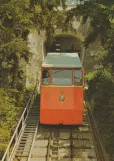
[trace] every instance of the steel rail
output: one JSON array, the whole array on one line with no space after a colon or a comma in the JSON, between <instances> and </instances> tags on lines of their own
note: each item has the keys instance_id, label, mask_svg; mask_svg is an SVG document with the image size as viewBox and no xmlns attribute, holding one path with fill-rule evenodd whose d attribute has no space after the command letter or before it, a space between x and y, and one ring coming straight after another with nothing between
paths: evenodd
<instances>
[{"instance_id":1,"label":"steel rail","mask_svg":"<svg viewBox=\"0 0 114 161\"><path fill-rule=\"evenodd\" d=\"M97 126L96 122L94 118L93 113L91 109L89 104L86 104L87 111L89 116L89 120L92 127L93 134L93 138L95 143L95 148L97 157L99 161L109 161L108 157L104 148L102 144L101 140Z\"/></svg>"},{"instance_id":2,"label":"steel rail","mask_svg":"<svg viewBox=\"0 0 114 161\"><path fill-rule=\"evenodd\" d=\"M52 137L52 132L49 137L48 142L47 154L46 161L49 161L50 157L50 150Z\"/></svg>"},{"instance_id":3,"label":"steel rail","mask_svg":"<svg viewBox=\"0 0 114 161\"><path fill-rule=\"evenodd\" d=\"M73 161L75 157L76 158L81 159L89 160L86 158L84 158L84 153L86 153L85 155L88 155L88 157L92 157L95 159L96 159L96 155L94 153L95 151L93 147L94 146L93 141L91 145L92 136L89 139L89 135L92 135L91 132L90 128L87 126L79 126L79 128L77 128L77 126L70 127L68 126L64 128L64 126L61 130L61 126L59 126L56 128L53 126L48 126L48 128L47 127L47 126L40 125L39 129L38 127L37 135L39 132L39 136L34 137L31 150L29 154L29 160L40 160L41 158L47 161L51 160L50 159L54 160L63 159L61 160L66 160L70 159ZM34 153L34 147L41 149L46 148L47 150L47 152L43 151L44 152L40 154L40 151ZM42 144L38 145L38 140L47 140L48 138L48 144L44 142L44 147L43 145L43 141ZM59 149L65 149L65 154L62 154L61 150ZM79 153L81 149L81 153L82 154L76 154ZM80 150L77 153L77 151L79 148ZM85 127L88 127L86 130ZM27 158L26 160L28 160L28 155ZM66 136L62 135L65 134ZM89 151L90 148L90 153ZM49 129L47 130L45 129ZM71 150L71 154L70 152ZM83 150L85 151L82 151ZM79 155L81 156L78 156Z\"/></svg>"},{"instance_id":4,"label":"steel rail","mask_svg":"<svg viewBox=\"0 0 114 161\"><path fill-rule=\"evenodd\" d=\"M24 110L19 121L18 122L17 126L11 139L5 152L1 161L8 161L11 157L14 150L16 144L19 139L19 138L24 127L24 124L29 112L31 106L33 102L34 97L35 98L37 87L37 85L36 85L33 92L30 97ZM11 153L10 155L10 151L12 147L12 145L14 145L13 148L12 152Z\"/></svg>"}]
</instances>

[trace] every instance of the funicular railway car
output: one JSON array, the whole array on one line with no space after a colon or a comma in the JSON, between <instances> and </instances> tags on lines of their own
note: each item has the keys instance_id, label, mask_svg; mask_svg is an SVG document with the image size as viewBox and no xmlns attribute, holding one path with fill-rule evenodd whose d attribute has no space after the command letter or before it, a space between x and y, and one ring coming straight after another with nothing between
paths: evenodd
<instances>
[{"instance_id":1,"label":"funicular railway car","mask_svg":"<svg viewBox=\"0 0 114 161\"><path fill-rule=\"evenodd\" d=\"M63 53L65 54L57 53L48 53L43 63L42 62L41 72L41 76L40 97L40 123L43 124L56 124L71 125L82 124L83 122L83 116L84 108L83 101L84 97L83 95L84 77L84 70L81 62L79 57L77 53Z\"/></svg>"}]
</instances>

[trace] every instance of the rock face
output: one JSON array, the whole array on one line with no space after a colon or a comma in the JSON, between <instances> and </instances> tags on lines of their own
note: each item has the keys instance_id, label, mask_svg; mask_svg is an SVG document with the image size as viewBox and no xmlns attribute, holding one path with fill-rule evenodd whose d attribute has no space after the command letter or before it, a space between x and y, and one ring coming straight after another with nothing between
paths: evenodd
<instances>
[{"instance_id":1,"label":"rock face","mask_svg":"<svg viewBox=\"0 0 114 161\"><path fill-rule=\"evenodd\" d=\"M37 31L31 31L31 32L28 36L28 38L30 50L32 53L31 58L28 64L27 63L26 71L27 75L26 82L26 86L28 86L35 85L36 83L36 81L39 75L40 68L42 61L44 58L45 47L44 46L44 42L46 39L45 35L43 33L40 35L38 35Z\"/></svg>"},{"instance_id":2,"label":"rock face","mask_svg":"<svg viewBox=\"0 0 114 161\"><path fill-rule=\"evenodd\" d=\"M98 66L95 61L95 57L99 54L101 46L100 44L100 40L96 40L93 44L91 44L85 52L85 57L84 61L83 65L84 63L85 73L87 73L93 70L93 69L97 69Z\"/></svg>"}]
</instances>

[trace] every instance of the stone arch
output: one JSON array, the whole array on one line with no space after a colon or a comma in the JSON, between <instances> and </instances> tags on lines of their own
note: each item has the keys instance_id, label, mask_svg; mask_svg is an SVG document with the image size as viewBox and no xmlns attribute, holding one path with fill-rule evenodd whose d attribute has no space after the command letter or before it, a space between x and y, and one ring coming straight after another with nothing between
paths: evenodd
<instances>
[{"instance_id":1,"label":"stone arch","mask_svg":"<svg viewBox=\"0 0 114 161\"><path fill-rule=\"evenodd\" d=\"M62 33L56 34L55 38L54 36L54 41L50 43L46 43L48 42L48 38L44 43L44 49L45 47L44 52L45 50L44 54L44 58L48 52L75 52L79 53L79 54L81 58L82 61L82 57L84 50L83 45L84 37L80 34L73 34L72 32L70 33L64 33L66 34ZM56 50L57 48L59 49L60 47L60 50Z\"/></svg>"}]
</instances>

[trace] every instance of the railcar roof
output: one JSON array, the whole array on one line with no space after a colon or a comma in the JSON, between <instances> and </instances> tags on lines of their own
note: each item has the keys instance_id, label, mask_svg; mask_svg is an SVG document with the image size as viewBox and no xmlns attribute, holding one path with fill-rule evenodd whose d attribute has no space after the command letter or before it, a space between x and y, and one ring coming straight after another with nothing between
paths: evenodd
<instances>
[{"instance_id":1,"label":"railcar roof","mask_svg":"<svg viewBox=\"0 0 114 161\"><path fill-rule=\"evenodd\" d=\"M82 68L82 64L79 57L77 53L62 53L64 54L60 53L48 53L43 62L42 67L47 67L62 68Z\"/></svg>"}]
</instances>

